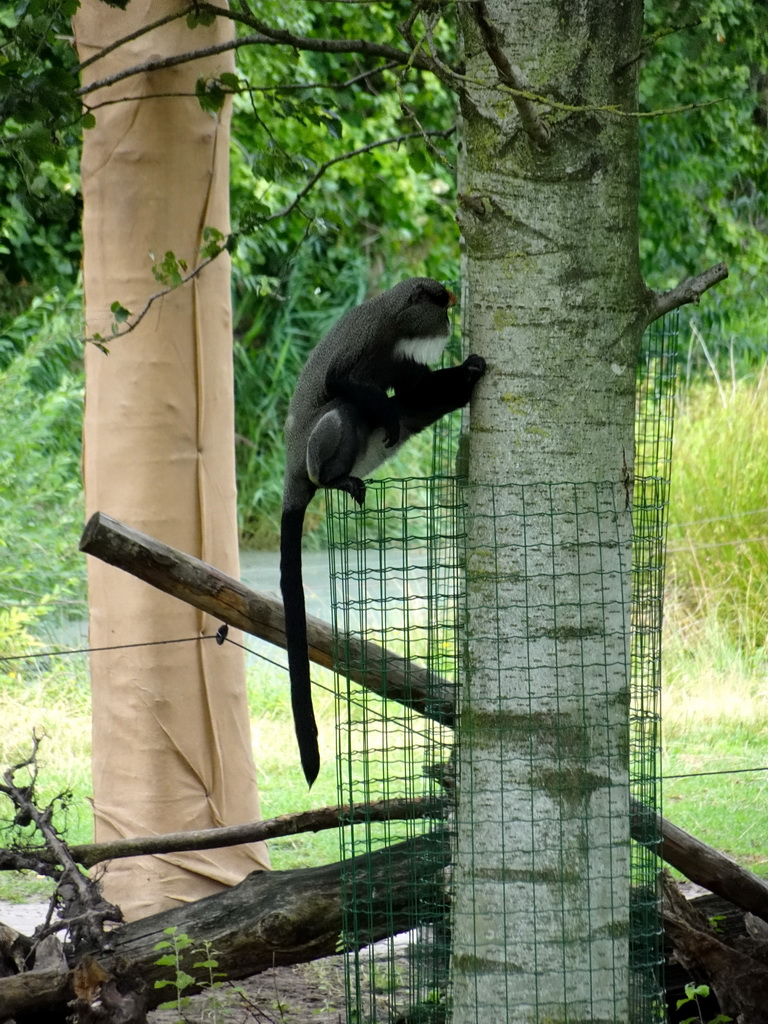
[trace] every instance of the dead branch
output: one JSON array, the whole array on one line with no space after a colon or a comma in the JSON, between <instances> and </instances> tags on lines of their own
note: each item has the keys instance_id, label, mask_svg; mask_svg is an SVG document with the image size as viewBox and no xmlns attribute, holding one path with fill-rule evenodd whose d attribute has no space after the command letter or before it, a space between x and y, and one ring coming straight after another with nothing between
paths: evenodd
<instances>
[{"instance_id":1,"label":"dead branch","mask_svg":"<svg viewBox=\"0 0 768 1024\"><path fill-rule=\"evenodd\" d=\"M490 21L485 0L480 0L471 4L472 13L481 33L485 48L498 73L500 82L513 90L512 97L517 109L524 129L536 146L542 150L548 148L550 137L550 130L540 117L532 101L523 94L529 89L519 71L513 67L507 58L495 27Z\"/></svg>"},{"instance_id":2,"label":"dead branch","mask_svg":"<svg viewBox=\"0 0 768 1024\"><path fill-rule=\"evenodd\" d=\"M646 325L651 323L665 314L688 303L698 304L703 293L717 283L728 277L728 268L726 263L721 262L696 276L685 279L673 289L664 293L649 291L649 300L646 321Z\"/></svg>"},{"instance_id":3,"label":"dead branch","mask_svg":"<svg viewBox=\"0 0 768 1024\"><path fill-rule=\"evenodd\" d=\"M75 947L81 944L98 948L104 940L103 926L106 921L117 923L122 922L122 912L104 899L97 884L82 873L67 847L52 824L53 805L40 811L34 802L34 790L38 772L36 759L41 737L33 735L31 754L27 759L7 769L3 774L4 784L0 786L0 791L10 799L17 810L16 821L24 824L33 823L42 836L52 861L60 867L54 899L60 906L61 924L52 929L66 928ZM22 769L30 769L31 783L23 786L16 784L15 774Z\"/></svg>"},{"instance_id":4,"label":"dead branch","mask_svg":"<svg viewBox=\"0 0 768 1024\"><path fill-rule=\"evenodd\" d=\"M145 855L154 855L193 850L207 850L344 827L361 822L405 821L444 816L445 802L435 798L401 798L383 800L368 804L331 806L283 815L263 821L217 828L138 837L67 847L70 858L87 868L106 861ZM4 854L12 852L0 850L0 868L16 869L30 866L19 861L23 854L16 854L14 859L4 864ZM37 851L35 860L51 869L51 852Z\"/></svg>"},{"instance_id":5,"label":"dead branch","mask_svg":"<svg viewBox=\"0 0 768 1024\"><path fill-rule=\"evenodd\" d=\"M98 511L90 519L81 537L80 550L119 568L219 619L229 625L285 648L285 629L282 603L269 595L251 590L235 579L197 559L129 527ZM404 705L433 720L451 726L454 719L454 701L452 684L402 657L373 643L346 636L338 637L338 648L344 660L337 661L333 632L328 624L312 616L307 616L309 656L312 661L328 668L337 668L368 689Z\"/></svg>"},{"instance_id":6,"label":"dead branch","mask_svg":"<svg viewBox=\"0 0 768 1024\"><path fill-rule=\"evenodd\" d=\"M661 858L684 874L687 878L741 908L768 922L768 884L763 879L737 864L734 860L676 826L658 814L657 821L661 839L655 851ZM634 802L631 831L636 838L638 830L638 816L654 813Z\"/></svg>"}]
</instances>

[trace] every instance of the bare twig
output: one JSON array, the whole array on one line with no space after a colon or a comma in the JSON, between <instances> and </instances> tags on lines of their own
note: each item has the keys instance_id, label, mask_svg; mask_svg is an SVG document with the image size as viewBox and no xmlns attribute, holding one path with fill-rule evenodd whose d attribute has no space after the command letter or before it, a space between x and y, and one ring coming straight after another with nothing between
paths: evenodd
<instances>
[{"instance_id":1,"label":"bare twig","mask_svg":"<svg viewBox=\"0 0 768 1024\"><path fill-rule=\"evenodd\" d=\"M250 45L285 45L302 51L342 54L356 54L372 57L381 57L397 65L413 64L423 70L434 71L434 65L429 55L423 52L415 56L390 44L373 42L362 39L329 39L298 35L283 29L277 29L247 12L218 7L213 4L201 3L196 5L195 10L227 18L256 30L254 33L206 47L149 61L127 68L107 77L82 86L76 95L86 95L138 74L145 74L187 63ZM120 44L119 40L112 48Z\"/></svg>"},{"instance_id":2,"label":"bare twig","mask_svg":"<svg viewBox=\"0 0 768 1024\"><path fill-rule=\"evenodd\" d=\"M513 97L524 129L538 148L545 149L549 145L550 133L549 129L539 116L533 103L525 95L526 85L519 71L513 67L505 55L497 32L489 19L485 0L480 0L472 4L472 12L482 36L485 48L497 71L501 82L514 90Z\"/></svg>"},{"instance_id":3,"label":"bare twig","mask_svg":"<svg viewBox=\"0 0 768 1024\"><path fill-rule=\"evenodd\" d=\"M293 212L325 173L334 165L371 151L385 145L396 145L415 138L421 138L426 142L430 137L449 138L455 131L455 125L447 129L411 132L376 141L334 157L321 164L305 185L285 207L267 216L258 218L258 223L268 223L286 216ZM179 282L152 294L138 314L123 328L115 332L110 337L92 336L84 339L88 342L103 347L131 333L140 324L155 302L195 278L215 259L231 246L240 233L235 231L226 236L218 250L180 278ZM438 151L434 150L437 156L444 159Z\"/></svg>"},{"instance_id":4,"label":"bare twig","mask_svg":"<svg viewBox=\"0 0 768 1024\"><path fill-rule=\"evenodd\" d=\"M265 36L254 35L241 37L222 43L199 49L152 60L126 68L107 77L82 86L74 94L81 96L87 95L100 89L108 87L128 78L135 76L169 68L226 52L244 45L261 44L273 44L275 41Z\"/></svg>"},{"instance_id":5,"label":"bare twig","mask_svg":"<svg viewBox=\"0 0 768 1024\"><path fill-rule=\"evenodd\" d=\"M728 268L725 262L721 262L711 267L699 275L685 279L673 289L665 293L649 292L649 301L647 311L646 324L649 324L665 314L683 305L691 303L697 304L704 292L728 276Z\"/></svg>"}]
</instances>

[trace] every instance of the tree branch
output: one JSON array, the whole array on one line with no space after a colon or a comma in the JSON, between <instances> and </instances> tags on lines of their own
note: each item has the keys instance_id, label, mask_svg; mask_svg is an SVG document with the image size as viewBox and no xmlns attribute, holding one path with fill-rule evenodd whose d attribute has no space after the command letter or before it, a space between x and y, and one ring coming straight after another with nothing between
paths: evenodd
<instances>
[{"instance_id":1,"label":"tree branch","mask_svg":"<svg viewBox=\"0 0 768 1024\"><path fill-rule=\"evenodd\" d=\"M290 33L273 30L269 34L261 32L243 36L211 46L145 62L125 69L107 77L82 86L76 91L76 95L84 96L139 74L146 74L180 65L249 45L285 45L312 52L343 54L357 54L384 58L399 66L409 62L411 55L388 44L370 43L364 40L337 40L295 36ZM430 58L418 55L412 63L423 70L432 70ZM211 12L243 21L243 18L218 8L210 7ZM206 9L210 5L200 5Z\"/></svg>"},{"instance_id":2,"label":"tree branch","mask_svg":"<svg viewBox=\"0 0 768 1024\"><path fill-rule=\"evenodd\" d=\"M471 5L474 18L480 30L486 50L497 70L501 82L515 91L512 96L525 131L539 149L547 149L551 135L549 129L539 116L533 103L522 94L528 89L520 72L511 65L504 52L497 32L489 19L485 0L479 0Z\"/></svg>"},{"instance_id":3,"label":"tree branch","mask_svg":"<svg viewBox=\"0 0 768 1024\"><path fill-rule=\"evenodd\" d=\"M194 5L190 4L186 7L166 15L151 23L144 25L132 32L114 41L79 64L75 71L80 74L84 69L98 61L123 45L147 34L157 28L186 16L194 9Z\"/></svg>"},{"instance_id":4,"label":"tree branch","mask_svg":"<svg viewBox=\"0 0 768 1024\"><path fill-rule=\"evenodd\" d=\"M286 216L293 211L330 167L338 163L371 151L382 146L392 144L399 144L410 139L431 137L446 138L455 133L455 126L451 126L449 129L412 132L373 142L330 159L322 164L315 173L289 204L282 209L262 219L264 223Z\"/></svg>"},{"instance_id":5,"label":"tree branch","mask_svg":"<svg viewBox=\"0 0 768 1024\"><path fill-rule=\"evenodd\" d=\"M268 595L251 590L239 581L193 557L127 526L98 511L89 519L80 542L81 551L105 561L202 610L233 627L260 637L282 648L286 646L283 603ZM369 641L346 635L335 641L330 626L313 616L307 616L310 660L329 668L337 667L369 690L386 696L441 724L452 726L454 719L453 685L424 667Z\"/></svg>"},{"instance_id":6,"label":"tree branch","mask_svg":"<svg viewBox=\"0 0 768 1024\"><path fill-rule=\"evenodd\" d=\"M710 288L728 276L728 268L726 263L721 262L696 276L685 279L673 289L664 293L660 293L649 290L649 300L647 309L646 320L647 325L669 312L689 303L698 304L703 293Z\"/></svg>"},{"instance_id":7,"label":"tree branch","mask_svg":"<svg viewBox=\"0 0 768 1024\"><path fill-rule=\"evenodd\" d=\"M331 806L282 815L268 820L218 828L137 837L69 847L68 852L71 859L89 869L102 862L139 856L214 849L343 827L362 822L404 821L443 816L445 809L444 801L437 798L400 798L383 800L368 804ZM17 869L19 853L0 850L0 868ZM50 852L35 851L35 859L49 866L54 857Z\"/></svg>"}]
</instances>

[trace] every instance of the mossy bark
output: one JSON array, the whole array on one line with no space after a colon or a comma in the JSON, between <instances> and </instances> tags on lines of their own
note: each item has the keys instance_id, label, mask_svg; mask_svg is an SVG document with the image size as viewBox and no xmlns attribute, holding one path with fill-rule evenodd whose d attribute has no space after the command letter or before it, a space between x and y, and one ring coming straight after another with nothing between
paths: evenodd
<instances>
[{"instance_id":1,"label":"mossy bark","mask_svg":"<svg viewBox=\"0 0 768 1024\"><path fill-rule=\"evenodd\" d=\"M464 334L467 350L484 355L490 366L473 399L469 448L468 603L467 680L461 730L452 1020L627 1022L629 1009L628 920L629 916L628 649L635 371L645 295L637 253L638 156L635 111L642 5L638 0L623 3L489 2L486 13L500 50L532 91L556 101L557 106L534 105L550 132L546 146L525 131L512 93L503 90L469 5L459 5L468 83L462 99L459 220L463 239Z\"/></svg>"}]
</instances>

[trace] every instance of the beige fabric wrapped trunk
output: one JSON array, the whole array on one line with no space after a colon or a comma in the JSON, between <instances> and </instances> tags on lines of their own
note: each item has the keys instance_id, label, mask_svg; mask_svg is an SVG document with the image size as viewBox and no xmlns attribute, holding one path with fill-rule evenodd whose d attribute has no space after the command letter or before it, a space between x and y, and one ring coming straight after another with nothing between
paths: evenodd
<instances>
[{"instance_id":1,"label":"beige fabric wrapped trunk","mask_svg":"<svg viewBox=\"0 0 768 1024\"><path fill-rule=\"evenodd\" d=\"M86 407L84 433L84 475L88 516L98 509L238 577L229 264L224 254L192 281L156 302L136 331L109 342L109 355L86 345ZM96 840L234 824L259 819L259 802L251 746L242 651L210 640L92 653L94 814ZM117 299L135 315L160 288L150 269L169 249L195 267L205 226L228 230L229 109L216 118L202 111L194 96L147 98L157 94L194 93L196 78L232 69L231 52L164 70L137 75L88 96L90 105L127 96L126 101L98 108L96 127L85 132L82 170L84 201L84 263L87 333L110 337L111 305ZM116 861L107 870L104 892L133 919L211 894L269 863L262 843L221 850ZM94 647L212 635L220 623L98 560L89 559L90 641ZM191 31L182 18L120 47L82 72L84 85L146 61L213 45L229 37L231 26L225 20ZM110 43L182 6L174 3L132 0L125 12L95 0L84 0L74 24L81 61Z\"/></svg>"}]
</instances>

